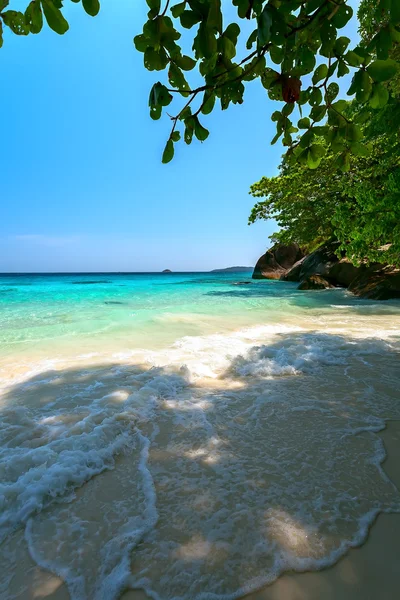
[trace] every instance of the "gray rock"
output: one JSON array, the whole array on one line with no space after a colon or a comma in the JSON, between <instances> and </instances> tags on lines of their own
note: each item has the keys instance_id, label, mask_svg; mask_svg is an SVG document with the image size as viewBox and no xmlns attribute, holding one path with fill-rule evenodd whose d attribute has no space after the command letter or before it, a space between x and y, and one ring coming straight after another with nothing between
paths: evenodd
<instances>
[{"instance_id":1,"label":"gray rock","mask_svg":"<svg viewBox=\"0 0 400 600\"><path fill-rule=\"evenodd\" d=\"M298 287L299 290L309 290L324 289L333 288L334 286L321 276L316 274L307 277L302 281Z\"/></svg>"},{"instance_id":2,"label":"gray rock","mask_svg":"<svg viewBox=\"0 0 400 600\"><path fill-rule=\"evenodd\" d=\"M252 277L254 279L279 279L299 260L303 257L303 253L298 244L293 243L288 245L277 244L260 257L254 269Z\"/></svg>"}]
</instances>

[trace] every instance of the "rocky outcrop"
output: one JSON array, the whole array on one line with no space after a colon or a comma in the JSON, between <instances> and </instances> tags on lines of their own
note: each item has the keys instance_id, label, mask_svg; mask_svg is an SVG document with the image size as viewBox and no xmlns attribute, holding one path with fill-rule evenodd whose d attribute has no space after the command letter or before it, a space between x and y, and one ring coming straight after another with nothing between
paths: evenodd
<instances>
[{"instance_id":1,"label":"rocky outcrop","mask_svg":"<svg viewBox=\"0 0 400 600\"><path fill-rule=\"evenodd\" d=\"M302 251L298 244L294 243L293 244L285 245L278 244L274 246L263 255L259 259L255 267L252 275L253 279L279 279L283 277L292 266L304 256Z\"/></svg>"},{"instance_id":2,"label":"rocky outcrop","mask_svg":"<svg viewBox=\"0 0 400 600\"><path fill-rule=\"evenodd\" d=\"M347 258L343 258L337 262L330 267L328 274L329 279L337 285L343 287L349 287L352 282L362 272L368 268L364 266L356 266L351 263Z\"/></svg>"},{"instance_id":3,"label":"rocky outcrop","mask_svg":"<svg viewBox=\"0 0 400 600\"><path fill-rule=\"evenodd\" d=\"M326 280L326 279L319 275L311 275L302 280L298 288L300 290L309 290L326 289L336 287Z\"/></svg>"},{"instance_id":4,"label":"rocky outcrop","mask_svg":"<svg viewBox=\"0 0 400 600\"><path fill-rule=\"evenodd\" d=\"M282 278L287 281L301 281L313 275L320 275L328 278L331 268L340 261L335 252L338 246L338 243L329 243L320 247L295 264Z\"/></svg>"},{"instance_id":5,"label":"rocky outcrop","mask_svg":"<svg viewBox=\"0 0 400 600\"><path fill-rule=\"evenodd\" d=\"M358 296L373 300L384 300L400 298L400 269L391 266L373 265L372 267L363 269L354 280L349 284L349 290Z\"/></svg>"},{"instance_id":6,"label":"rocky outcrop","mask_svg":"<svg viewBox=\"0 0 400 600\"><path fill-rule=\"evenodd\" d=\"M400 269L378 263L355 266L345 257L341 258L337 256L338 243L331 241L321 246L305 257L297 243L286 246L276 245L264 254L259 260L254 270L253 279L281 279L285 281L300 282L299 290L324 289L335 287L345 287L358 296L369 299L378 300L384 300L400 298Z\"/></svg>"}]
</instances>

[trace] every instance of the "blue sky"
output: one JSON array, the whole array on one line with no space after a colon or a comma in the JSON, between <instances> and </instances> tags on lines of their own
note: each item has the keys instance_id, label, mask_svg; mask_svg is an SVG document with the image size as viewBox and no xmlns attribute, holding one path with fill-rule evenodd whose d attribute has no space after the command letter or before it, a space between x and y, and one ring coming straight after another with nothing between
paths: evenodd
<instances>
[{"instance_id":1,"label":"blue sky","mask_svg":"<svg viewBox=\"0 0 400 600\"><path fill-rule=\"evenodd\" d=\"M205 270L234 265L253 265L268 244L268 237L277 227L272 223L261 222L249 227L246 220L254 201L248 193L249 185L264 176L276 174L282 151L281 145L269 146L275 127L269 118L275 106L258 82L248 85L244 104L204 118L203 123L212 132L206 143L177 144L174 162L162 166L160 157L171 126L168 117L153 123L148 114L148 95L151 84L167 75L144 70L142 55L135 50L131 38L142 30L147 8L145 0L103 0L100 14L94 19L85 14L80 4L65 2L70 31L60 37L45 26L39 35L24 38L8 34L0 51L0 66L2 77L2 115L0 257L0 272L97 271ZM27 1L12 1L13 7L27 5Z\"/></svg>"}]
</instances>

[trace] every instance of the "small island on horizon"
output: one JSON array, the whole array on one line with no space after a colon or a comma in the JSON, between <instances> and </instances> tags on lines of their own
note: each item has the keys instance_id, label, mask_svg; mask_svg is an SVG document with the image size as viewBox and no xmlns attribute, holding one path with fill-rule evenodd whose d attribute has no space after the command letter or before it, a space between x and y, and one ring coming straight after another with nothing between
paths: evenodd
<instances>
[{"instance_id":1,"label":"small island on horizon","mask_svg":"<svg viewBox=\"0 0 400 600\"><path fill-rule=\"evenodd\" d=\"M250 267L242 266L235 266L231 267L211 270L210 272L214 273L231 272L247 272L252 271L254 267L248 266Z\"/></svg>"},{"instance_id":2,"label":"small island on horizon","mask_svg":"<svg viewBox=\"0 0 400 600\"><path fill-rule=\"evenodd\" d=\"M173 272L169 269L166 269L161 272L163 273L169 273Z\"/></svg>"}]
</instances>

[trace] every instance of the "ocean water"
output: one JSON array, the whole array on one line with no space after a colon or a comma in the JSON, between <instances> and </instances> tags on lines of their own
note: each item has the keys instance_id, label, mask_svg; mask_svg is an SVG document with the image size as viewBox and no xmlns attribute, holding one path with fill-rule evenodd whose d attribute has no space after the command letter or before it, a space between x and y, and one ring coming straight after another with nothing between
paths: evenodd
<instances>
[{"instance_id":1,"label":"ocean water","mask_svg":"<svg viewBox=\"0 0 400 600\"><path fill-rule=\"evenodd\" d=\"M316 570L336 562L349 548L361 544L379 512L400 512L400 492L384 472L385 449L378 434L388 419L400 419L400 301L379 303L357 299L345 290L298 291L295 284L276 281L250 281L251 273L0 275L0 598L50 598L80 600L114 600L129 590L140 590L154 600L233 600L274 581L284 570Z\"/></svg>"}]
</instances>

